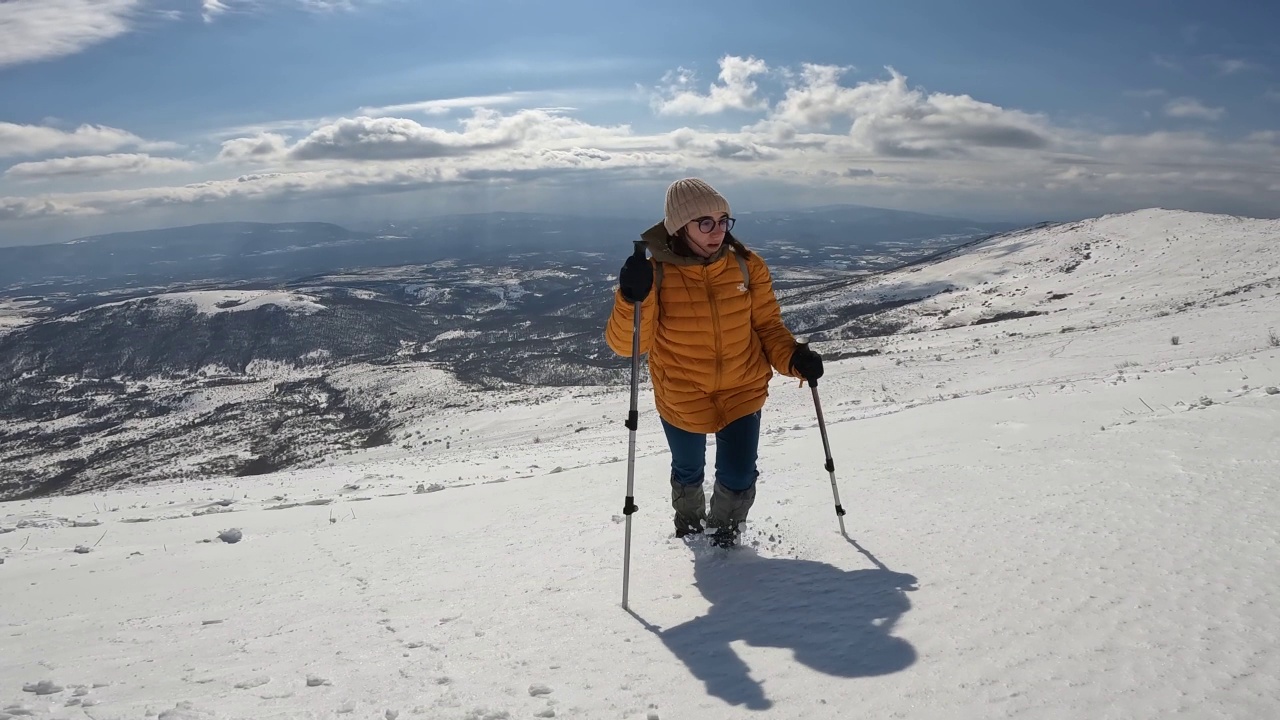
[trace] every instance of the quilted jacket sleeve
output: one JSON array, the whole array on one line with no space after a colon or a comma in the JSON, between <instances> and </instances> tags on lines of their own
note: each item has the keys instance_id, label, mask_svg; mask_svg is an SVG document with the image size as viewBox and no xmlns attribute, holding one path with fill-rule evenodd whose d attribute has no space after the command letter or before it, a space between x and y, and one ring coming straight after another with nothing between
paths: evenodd
<instances>
[{"instance_id":1,"label":"quilted jacket sleeve","mask_svg":"<svg viewBox=\"0 0 1280 720\"><path fill-rule=\"evenodd\" d=\"M615 288L613 308L606 324L605 335L606 342L615 353L624 357L630 357L632 352L632 338L634 330L634 315L633 304L624 298L619 290ZM641 304L640 355L647 354L651 348L657 321L658 306L656 302L657 288L655 287Z\"/></svg>"},{"instance_id":2,"label":"quilted jacket sleeve","mask_svg":"<svg viewBox=\"0 0 1280 720\"><path fill-rule=\"evenodd\" d=\"M790 369L790 362L796 343L794 336L783 323L780 306L773 291L771 274L765 262L755 253L748 258L748 265L750 273L750 284L749 288L752 299L752 325L763 346L770 363L777 372L792 377L801 377Z\"/></svg>"}]
</instances>

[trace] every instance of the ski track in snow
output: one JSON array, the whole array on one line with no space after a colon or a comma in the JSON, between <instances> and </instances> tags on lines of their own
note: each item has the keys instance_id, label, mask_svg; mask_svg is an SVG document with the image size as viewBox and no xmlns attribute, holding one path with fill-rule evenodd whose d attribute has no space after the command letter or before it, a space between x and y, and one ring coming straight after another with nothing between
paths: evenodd
<instances>
[{"instance_id":1,"label":"ski track in snow","mask_svg":"<svg viewBox=\"0 0 1280 720\"><path fill-rule=\"evenodd\" d=\"M536 389L466 401L466 407L412 421L425 445L406 451L397 442L312 469L248 478L153 486L0 504L0 718L451 718L1065 718L1260 718L1280 716L1280 498L1280 348L1268 342L1267 327L1280 325L1279 287L1261 287L1171 313L1118 300L1128 289L1111 288L1063 313L889 337L881 355L830 363L819 385L849 537L839 534L811 393L790 379L776 378L764 417L759 494L742 547L728 552L672 537L665 447L647 386L641 394L629 613L621 607L627 389ZM1162 257L1171 285L1143 281L1174 303L1244 279L1280 276L1271 255L1206 251L1208 242L1239 249L1236 225L1219 218L1145 214L1087 223L1076 232L1124 239L1141 258L1144 238L1165 249L1164 222L1196 234L1185 258ZM1020 240L1025 247L952 259L987 277L1073 247L1082 237L1056 230ZM1091 295L1095 280L1074 273L1019 277L1019 286L1053 286ZM351 373L342 382L378 393L395 385L395 373ZM442 382L425 368L402 382ZM243 532L235 544L218 539L231 528Z\"/></svg>"}]
</instances>

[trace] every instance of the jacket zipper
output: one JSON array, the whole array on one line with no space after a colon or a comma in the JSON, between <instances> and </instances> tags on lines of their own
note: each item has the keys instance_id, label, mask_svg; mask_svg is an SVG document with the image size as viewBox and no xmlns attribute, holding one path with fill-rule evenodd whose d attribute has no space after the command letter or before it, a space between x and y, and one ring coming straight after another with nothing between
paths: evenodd
<instances>
[{"instance_id":1,"label":"jacket zipper","mask_svg":"<svg viewBox=\"0 0 1280 720\"><path fill-rule=\"evenodd\" d=\"M719 392L722 384L722 339L718 306L708 266L704 265L703 270L704 279L706 283L709 303L711 310L713 328L715 361L715 372L712 387L713 401L719 414L721 423L724 421L723 410L720 406L719 398L715 394Z\"/></svg>"}]
</instances>

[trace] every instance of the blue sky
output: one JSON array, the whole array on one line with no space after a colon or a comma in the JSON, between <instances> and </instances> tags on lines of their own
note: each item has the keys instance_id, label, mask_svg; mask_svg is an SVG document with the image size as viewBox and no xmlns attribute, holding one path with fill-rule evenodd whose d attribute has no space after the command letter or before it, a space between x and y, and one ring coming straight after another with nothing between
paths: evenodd
<instances>
[{"instance_id":1,"label":"blue sky","mask_svg":"<svg viewBox=\"0 0 1280 720\"><path fill-rule=\"evenodd\" d=\"M847 202L992 219L1063 219L1154 206L1272 217L1280 207L1280 8L1264 0L1035 3L1011 0L886 2L595 2L503 0L6 0L0 14L0 244L52 241L103 231L230 219L319 219L361 226L449 211L504 209L653 215L668 181L693 173L708 178L742 211Z\"/></svg>"}]
</instances>

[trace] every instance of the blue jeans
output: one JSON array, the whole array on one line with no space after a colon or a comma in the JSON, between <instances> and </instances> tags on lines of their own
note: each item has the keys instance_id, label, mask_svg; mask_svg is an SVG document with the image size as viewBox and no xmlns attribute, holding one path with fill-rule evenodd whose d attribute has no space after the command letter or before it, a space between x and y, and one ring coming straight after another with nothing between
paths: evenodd
<instances>
[{"instance_id":1,"label":"blue jeans","mask_svg":"<svg viewBox=\"0 0 1280 720\"><path fill-rule=\"evenodd\" d=\"M716 433L716 454L715 467L716 481L730 490L743 491L753 486L759 473L756 466L762 412L758 411L734 421ZM662 422L672 456L671 462L673 479L678 483L688 485L699 485L704 482L706 457L706 435L683 430L672 425L663 418Z\"/></svg>"}]
</instances>

